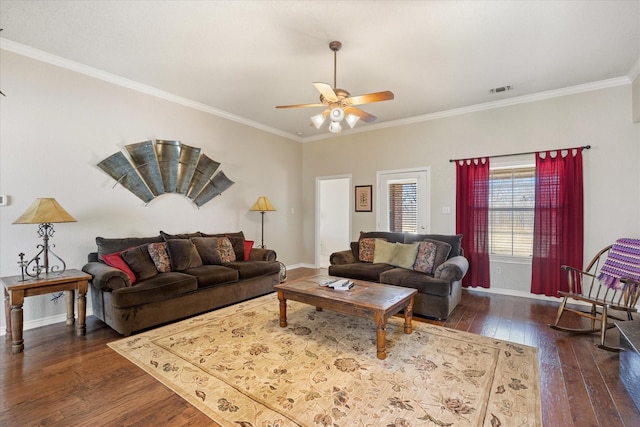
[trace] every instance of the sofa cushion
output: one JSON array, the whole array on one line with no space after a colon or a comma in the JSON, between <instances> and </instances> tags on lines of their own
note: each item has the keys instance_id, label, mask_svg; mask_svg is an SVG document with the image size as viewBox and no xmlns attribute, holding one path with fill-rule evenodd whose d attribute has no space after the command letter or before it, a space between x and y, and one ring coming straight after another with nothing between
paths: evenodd
<instances>
[{"instance_id":1,"label":"sofa cushion","mask_svg":"<svg viewBox=\"0 0 640 427\"><path fill-rule=\"evenodd\" d=\"M424 273L400 268L395 268L390 270L385 271L380 274L380 282L387 284L417 289L419 293L441 296L448 296L451 292L451 286L449 281L434 278Z\"/></svg>"},{"instance_id":2,"label":"sofa cushion","mask_svg":"<svg viewBox=\"0 0 640 427\"><path fill-rule=\"evenodd\" d=\"M351 251L355 260L359 260L359 242L350 242L350 245Z\"/></svg>"},{"instance_id":3,"label":"sofa cushion","mask_svg":"<svg viewBox=\"0 0 640 427\"><path fill-rule=\"evenodd\" d=\"M404 268L411 269L416 261L416 257L419 245L418 243L407 244L399 243L393 243L387 242L382 239L376 239L373 263L385 263Z\"/></svg>"},{"instance_id":4,"label":"sofa cushion","mask_svg":"<svg viewBox=\"0 0 640 427\"><path fill-rule=\"evenodd\" d=\"M359 247L359 261L370 263L374 261L376 238L360 238L358 243ZM383 240L382 238L378 240Z\"/></svg>"},{"instance_id":5,"label":"sofa cushion","mask_svg":"<svg viewBox=\"0 0 640 427\"><path fill-rule=\"evenodd\" d=\"M121 308L125 308L167 300L186 293L195 291L197 288L197 281L195 277L187 274L176 272L170 272L168 273L160 273L146 280L140 282L135 286L117 289L112 292L112 303L114 307Z\"/></svg>"},{"instance_id":6,"label":"sofa cushion","mask_svg":"<svg viewBox=\"0 0 640 427\"><path fill-rule=\"evenodd\" d=\"M434 261L432 268L432 273L442 264L449 258L450 253L451 249L451 245L445 242L431 239L425 239L424 242L430 242L436 245L436 251Z\"/></svg>"},{"instance_id":7,"label":"sofa cushion","mask_svg":"<svg viewBox=\"0 0 640 427\"><path fill-rule=\"evenodd\" d=\"M167 249L171 263L172 269L175 271L182 271L201 266L203 265L202 259L201 259L196 247L192 241L188 239L170 239L166 241Z\"/></svg>"},{"instance_id":8,"label":"sofa cushion","mask_svg":"<svg viewBox=\"0 0 640 427\"><path fill-rule=\"evenodd\" d=\"M242 280L265 275L277 273L280 271L280 262L262 261L234 261L224 265L237 270L239 274L239 278Z\"/></svg>"},{"instance_id":9,"label":"sofa cushion","mask_svg":"<svg viewBox=\"0 0 640 427\"><path fill-rule=\"evenodd\" d=\"M158 272L168 272L172 271L171 265L165 242L149 243L147 249L151 258L155 265Z\"/></svg>"},{"instance_id":10,"label":"sofa cushion","mask_svg":"<svg viewBox=\"0 0 640 427\"><path fill-rule=\"evenodd\" d=\"M194 276L197 280L197 284L198 288L210 287L222 284L237 282L239 278L239 274L237 270L220 265L204 265L197 267L188 269L184 273Z\"/></svg>"},{"instance_id":11,"label":"sofa cushion","mask_svg":"<svg viewBox=\"0 0 640 427\"><path fill-rule=\"evenodd\" d=\"M224 233L214 234L210 234L202 233L202 237L228 237L232 245L233 249L237 260L241 260L245 259L245 254L244 243L245 239L243 231L238 232Z\"/></svg>"},{"instance_id":12,"label":"sofa cushion","mask_svg":"<svg viewBox=\"0 0 640 427\"><path fill-rule=\"evenodd\" d=\"M405 243L412 243L418 241L422 241L427 239L444 242L449 244L451 248L448 258L461 255L462 253L461 246L462 234L452 235L426 234L413 234L407 233L405 239Z\"/></svg>"},{"instance_id":13,"label":"sofa cushion","mask_svg":"<svg viewBox=\"0 0 640 427\"><path fill-rule=\"evenodd\" d=\"M243 231L238 231L240 232L219 233L215 234L210 234L202 232L201 233L202 237L239 237L243 239L244 241L245 237Z\"/></svg>"},{"instance_id":14,"label":"sofa cushion","mask_svg":"<svg viewBox=\"0 0 640 427\"><path fill-rule=\"evenodd\" d=\"M379 281L380 274L385 271L396 268L388 264L377 263L365 263L359 262L351 264L331 265L328 270L330 276L334 276L377 282Z\"/></svg>"},{"instance_id":15,"label":"sofa cushion","mask_svg":"<svg viewBox=\"0 0 640 427\"><path fill-rule=\"evenodd\" d=\"M234 249L230 239L227 237L218 237L218 250L221 260L223 264L230 262L236 261L236 257Z\"/></svg>"},{"instance_id":16,"label":"sofa cushion","mask_svg":"<svg viewBox=\"0 0 640 427\"><path fill-rule=\"evenodd\" d=\"M165 231L160 231L160 234L164 241L179 239L188 239L192 237L201 237L203 233L199 232L190 233L176 234L170 234L163 232Z\"/></svg>"},{"instance_id":17,"label":"sofa cushion","mask_svg":"<svg viewBox=\"0 0 640 427\"><path fill-rule=\"evenodd\" d=\"M162 236L158 235L159 236L147 237L114 238L95 237L98 250L98 257L104 255L122 251L145 244L156 242L163 242Z\"/></svg>"},{"instance_id":18,"label":"sofa cushion","mask_svg":"<svg viewBox=\"0 0 640 427\"><path fill-rule=\"evenodd\" d=\"M126 263L122 258L120 251L115 253L102 255L100 259L106 264L110 266L118 269L122 271L129 277L130 285L134 284L136 280L136 276Z\"/></svg>"},{"instance_id":19,"label":"sofa cushion","mask_svg":"<svg viewBox=\"0 0 640 427\"><path fill-rule=\"evenodd\" d=\"M446 261L451 250L451 246L447 243L430 239L426 239L419 243L419 249L413 269L423 273L432 274L440 265Z\"/></svg>"},{"instance_id":20,"label":"sofa cushion","mask_svg":"<svg viewBox=\"0 0 640 427\"><path fill-rule=\"evenodd\" d=\"M190 240L193 242L202 260L203 265L218 265L223 264L218 249L218 237L192 237Z\"/></svg>"},{"instance_id":21,"label":"sofa cushion","mask_svg":"<svg viewBox=\"0 0 640 427\"><path fill-rule=\"evenodd\" d=\"M150 256L147 248L148 244L144 244L134 248L128 249L121 253L122 258L134 273L138 282L151 278L158 274L158 272L154 263Z\"/></svg>"},{"instance_id":22,"label":"sofa cushion","mask_svg":"<svg viewBox=\"0 0 640 427\"><path fill-rule=\"evenodd\" d=\"M360 238L381 238L385 240L390 242L407 243L413 243L411 242L405 242L405 233L399 232L377 231L372 231L370 232L360 232Z\"/></svg>"}]
</instances>

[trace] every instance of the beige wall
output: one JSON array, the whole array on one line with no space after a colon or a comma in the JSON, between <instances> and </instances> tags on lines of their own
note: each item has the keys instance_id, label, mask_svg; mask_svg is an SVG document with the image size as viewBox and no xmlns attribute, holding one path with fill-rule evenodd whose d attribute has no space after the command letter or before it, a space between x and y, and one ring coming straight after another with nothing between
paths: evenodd
<instances>
[{"instance_id":1,"label":"beige wall","mask_svg":"<svg viewBox=\"0 0 640 427\"><path fill-rule=\"evenodd\" d=\"M640 76L637 76L632 83L632 114L634 123L640 123Z\"/></svg>"},{"instance_id":2,"label":"beige wall","mask_svg":"<svg viewBox=\"0 0 640 427\"><path fill-rule=\"evenodd\" d=\"M265 244L277 250L279 259L289 265L314 263L315 209L315 177L351 174L354 185L375 184L376 171L426 167L431 169L431 231L441 233L455 232L455 167L448 159L587 145L594 147L585 153L586 249L587 257L619 236L640 237L640 168L640 124L632 124L631 84L617 87L397 127L354 134L303 144L184 106L3 50L0 70L5 98L0 98L0 194L11 196L10 206L0 207L0 276L18 274L18 252L34 255L39 242L35 226L11 224L36 197L55 197L79 222L55 225L54 248L72 267L82 267L97 235L109 237L156 235L160 229L169 232L243 230L248 238L260 239L260 214L247 211L258 196L267 194L278 210L265 216ZM237 183L219 197L199 208L183 196L171 194L161 196L146 205L122 187L113 188L114 181L94 165L129 144L150 139L176 139L202 149L203 153L222 163L222 170ZM28 298L24 307L27 326L63 318L64 304L49 302L48 296ZM361 230L375 229L376 213L352 213L353 240ZM451 207L451 214L441 213L444 206Z\"/></svg>"},{"instance_id":3,"label":"beige wall","mask_svg":"<svg viewBox=\"0 0 640 427\"><path fill-rule=\"evenodd\" d=\"M162 230L171 233L195 231L216 232L243 230L248 239L260 240L260 213L248 211L259 195L267 195L278 211L267 213L265 219L265 244L277 251L279 259L289 265L301 261L301 212L302 146L300 142L290 140L203 112L3 50L1 63L2 89L8 97L0 99L0 194L11 196L10 206L0 207L0 275L19 275L18 252L33 256L40 241L37 237L37 225L11 225L37 197L55 197L79 222L55 225L54 249L67 263L68 267L81 268L86 261L86 254L95 249L95 236L115 237L156 235ZM231 188L198 209L187 197L175 194L162 195L146 205L126 190L95 166L100 161L129 144L149 139L174 139L202 149L203 153L221 163L221 168L235 183ZM64 312L64 300L54 305L47 296L27 298L24 312L25 322L58 315Z\"/></svg>"},{"instance_id":4,"label":"beige wall","mask_svg":"<svg viewBox=\"0 0 640 427\"><path fill-rule=\"evenodd\" d=\"M504 154L589 145L593 148L584 152L585 192L585 255L590 258L595 252L620 236L640 237L640 167L640 124L633 124L631 118L631 84L616 87L461 115L409 125L350 135L343 135L332 139L305 143L303 156L304 182L304 216L305 260L313 259L311 240L314 235L314 177L351 173L354 185L376 184L376 171L427 166L431 171L431 229L433 233L455 233L455 165L448 159ZM374 230L376 223L376 212L370 213L352 213L352 238L356 239L360 231ZM442 214L442 207L451 207L451 214Z\"/></svg>"}]
</instances>

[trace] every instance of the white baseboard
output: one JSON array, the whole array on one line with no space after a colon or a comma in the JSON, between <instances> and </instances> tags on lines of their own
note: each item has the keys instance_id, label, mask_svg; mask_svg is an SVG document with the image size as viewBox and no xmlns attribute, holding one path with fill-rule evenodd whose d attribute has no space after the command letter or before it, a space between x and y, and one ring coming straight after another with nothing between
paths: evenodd
<instances>
[{"instance_id":1,"label":"white baseboard","mask_svg":"<svg viewBox=\"0 0 640 427\"><path fill-rule=\"evenodd\" d=\"M468 291L473 291L496 294L528 298L549 301L554 302L558 302L562 299L558 297L554 297L543 295L533 294L529 292L500 288L492 288L472 287L462 288Z\"/></svg>"},{"instance_id":2,"label":"white baseboard","mask_svg":"<svg viewBox=\"0 0 640 427\"><path fill-rule=\"evenodd\" d=\"M58 323L66 322L67 316L68 314L64 313L53 316L25 321L23 324L23 330L28 330L40 327ZM6 335L6 323L1 324L0 336ZM87 317L93 314L92 309L88 308L86 312ZM76 314L76 322L77 320L77 312Z\"/></svg>"}]
</instances>

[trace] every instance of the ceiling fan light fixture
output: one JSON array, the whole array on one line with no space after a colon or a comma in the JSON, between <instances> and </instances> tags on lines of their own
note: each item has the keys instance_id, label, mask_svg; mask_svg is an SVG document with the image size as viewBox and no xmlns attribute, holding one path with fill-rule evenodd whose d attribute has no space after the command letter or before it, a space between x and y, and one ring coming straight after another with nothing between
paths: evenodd
<instances>
[{"instance_id":1,"label":"ceiling fan light fixture","mask_svg":"<svg viewBox=\"0 0 640 427\"><path fill-rule=\"evenodd\" d=\"M318 130L321 127L325 120L325 116L321 113L316 115L315 115L310 118L312 122L312 123Z\"/></svg>"},{"instance_id":2,"label":"ceiling fan light fixture","mask_svg":"<svg viewBox=\"0 0 640 427\"><path fill-rule=\"evenodd\" d=\"M359 117L359 116L353 114L349 114L346 116L346 120L350 127L351 128L353 128L360 118Z\"/></svg>"},{"instance_id":3,"label":"ceiling fan light fixture","mask_svg":"<svg viewBox=\"0 0 640 427\"><path fill-rule=\"evenodd\" d=\"M352 129L359 119L366 123L374 122L378 118L360 109L359 106L365 104L390 100L394 99L394 94L390 91L375 92L356 96L351 96L348 90L337 88L337 52L341 49L342 43L338 41L333 41L328 45L334 54L333 81L333 88L330 84L319 82L312 83L320 93L320 103L313 103L289 105L280 105L275 108L292 108L323 107L324 111L320 114L311 117L311 124L319 130L329 115L330 121L329 128L330 132L339 134L342 129L340 122L345 119ZM345 108L348 113L345 113Z\"/></svg>"},{"instance_id":4,"label":"ceiling fan light fixture","mask_svg":"<svg viewBox=\"0 0 640 427\"><path fill-rule=\"evenodd\" d=\"M339 122L343 120L345 116L344 113L343 109L339 107L334 107L336 108L331 109L330 114L331 120L335 122Z\"/></svg>"},{"instance_id":5,"label":"ceiling fan light fixture","mask_svg":"<svg viewBox=\"0 0 640 427\"><path fill-rule=\"evenodd\" d=\"M340 133L342 129L340 123L337 121L331 121L330 125L329 126L329 131L336 134Z\"/></svg>"}]
</instances>

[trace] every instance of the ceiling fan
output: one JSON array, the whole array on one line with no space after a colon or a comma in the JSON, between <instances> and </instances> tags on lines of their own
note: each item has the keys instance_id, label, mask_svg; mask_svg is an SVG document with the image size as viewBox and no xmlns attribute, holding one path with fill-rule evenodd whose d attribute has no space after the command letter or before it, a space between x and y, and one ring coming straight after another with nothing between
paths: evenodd
<instances>
[{"instance_id":1,"label":"ceiling fan","mask_svg":"<svg viewBox=\"0 0 640 427\"><path fill-rule=\"evenodd\" d=\"M339 133L342 129L340 123L344 118L352 129L360 118L365 122L370 123L378 118L354 106L370 103L390 100L394 99L394 94L390 91L385 91L356 96L351 96L349 92L343 89L338 88L336 83L337 53L343 45L338 41L333 41L328 44L330 48L334 53L334 83L333 88L327 83L317 82L313 84L320 93L320 103L288 105L280 106L276 106L276 108L295 108L318 107L327 107L322 113L311 117L312 125L319 129L327 117L330 117L329 130L334 133Z\"/></svg>"}]
</instances>

